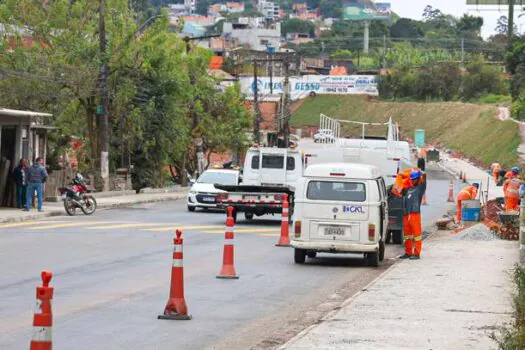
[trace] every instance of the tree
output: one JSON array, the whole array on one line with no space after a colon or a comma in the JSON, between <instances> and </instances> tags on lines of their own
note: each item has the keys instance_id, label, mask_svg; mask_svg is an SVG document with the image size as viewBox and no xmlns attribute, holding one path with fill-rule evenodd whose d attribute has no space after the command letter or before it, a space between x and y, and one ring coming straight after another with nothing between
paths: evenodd
<instances>
[{"instance_id":1,"label":"tree","mask_svg":"<svg viewBox=\"0 0 525 350\"><path fill-rule=\"evenodd\" d=\"M405 18L400 18L390 29L391 37L396 38L419 38L425 35L422 22L411 19Z\"/></svg>"},{"instance_id":2,"label":"tree","mask_svg":"<svg viewBox=\"0 0 525 350\"><path fill-rule=\"evenodd\" d=\"M442 12L438 9L434 9L432 6L428 5L427 5L424 10L423 13L423 19L426 21L430 21L435 20L443 16Z\"/></svg>"},{"instance_id":3,"label":"tree","mask_svg":"<svg viewBox=\"0 0 525 350\"><path fill-rule=\"evenodd\" d=\"M502 16L498 19L497 24L495 30L498 34L507 35L509 27L508 26L508 17L506 16ZM516 25L514 25L514 33L518 33L518 29Z\"/></svg>"},{"instance_id":4,"label":"tree","mask_svg":"<svg viewBox=\"0 0 525 350\"><path fill-rule=\"evenodd\" d=\"M297 18L287 20L283 21L281 25L281 35L285 37L289 33L306 33L310 36L314 36L315 29L315 25L311 21L307 21L301 20Z\"/></svg>"},{"instance_id":5,"label":"tree","mask_svg":"<svg viewBox=\"0 0 525 350\"><path fill-rule=\"evenodd\" d=\"M461 36L467 35L475 37L480 37L481 33L481 29L484 23L483 17L472 16L467 14L464 14L457 23L456 27L457 29L458 35L463 35Z\"/></svg>"},{"instance_id":6,"label":"tree","mask_svg":"<svg viewBox=\"0 0 525 350\"><path fill-rule=\"evenodd\" d=\"M343 10L342 1L340 0L321 0L319 4L319 9L322 16L326 18L341 18L343 14Z\"/></svg>"}]
</instances>

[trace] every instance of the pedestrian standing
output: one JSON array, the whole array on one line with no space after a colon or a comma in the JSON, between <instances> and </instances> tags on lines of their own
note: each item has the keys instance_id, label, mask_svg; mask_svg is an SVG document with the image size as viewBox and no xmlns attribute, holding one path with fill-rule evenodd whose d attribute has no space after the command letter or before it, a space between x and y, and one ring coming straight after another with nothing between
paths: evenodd
<instances>
[{"instance_id":1,"label":"pedestrian standing","mask_svg":"<svg viewBox=\"0 0 525 350\"><path fill-rule=\"evenodd\" d=\"M477 194L479 189L479 183L473 183L473 184L467 187L460 191L457 197L457 211L458 209L457 218L457 223L461 222L462 216L462 202L465 200L474 200L477 198Z\"/></svg>"},{"instance_id":2,"label":"pedestrian standing","mask_svg":"<svg viewBox=\"0 0 525 350\"><path fill-rule=\"evenodd\" d=\"M404 198L404 211L403 226L405 245L405 254L399 258L403 259L408 259L415 260L420 259L422 248L422 234L421 211L421 205L426 189L426 175L418 169L411 171L409 180L405 184L402 194Z\"/></svg>"},{"instance_id":3,"label":"pedestrian standing","mask_svg":"<svg viewBox=\"0 0 525 350\"><path fill-rule=\"evenodd\" d=\"M18 166L14 169L13 174L13 179L16 185L16 194L17 208L21 209L26 207L26 189L27 185L26 168L26 159L21 159Z\"/></svg>"},{"instance_id":4,"label":"pedestrian standing","mask_svg":"<svg viewBox=\"0 0 525 350\"><path fill-rule=\"evenodd\" d=\"M46 170L43 164L43 159L40 157L38 157L31 167L27 167L26 173L27 177L27 184L26 207L24 210L29 211L32 206L32 198L36 191L37 196L38 206L38 211L41 212L43 211L42 205L43 199L43 185L47 179L48 175Z\"/></svg>"},{"instance_id":5,"label":"pedestrian standing","mask_svg":"<svg viewBox=\"0 0 525 350\"><path fill-rule=\"evenodd\" d=\"M522 182L518 177L520 170L518 167L512 167L510 175L505 182L503 189L504 193L505 209L506 212L515 211L519 211L519 203L520 199L519 192Z\"/></svg>"},{"instance_id":6,"label":"pedestrian standing","mask_svg":"<svg viewBox=\"0 0 525 350\"><path fill-rule=\"evenodd\" d=\"M501 166L499 162L496 160L491 166L491 172L493 176L494 182L495 180L496 186L499 182L499 179L501 170Z\"/></svg>"}]
</instances>

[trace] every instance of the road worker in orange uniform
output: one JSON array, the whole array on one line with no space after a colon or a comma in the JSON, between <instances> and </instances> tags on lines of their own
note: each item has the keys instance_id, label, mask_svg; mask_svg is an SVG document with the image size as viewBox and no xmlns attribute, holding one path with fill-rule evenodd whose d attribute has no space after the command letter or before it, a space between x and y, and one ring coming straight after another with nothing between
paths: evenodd
<instances>
[{"instance_id":1,"label":"road worker in orange uniform","mask_svg":"<svg viewBox=\"0 0 525 350\"><path fill-rule=\"evenodd\" d=\"M515 211L519 211L519 202L520 200L519 191L522 181L518 177L520 170L518 167L513 167L511 170L511 176L507 178L505 182L503 187L505 204L505 212Z\"/></svg>"},{"instance_id":2,"label":"road worker in orange uniform","mask_svg":"<svg viewBox=\"0 0 525 350\"><path fill-rule=\"evenodd\" d=\"M491 170L495 183L498 184L500 175L499 174L501 170L501 166L498 161L495 161L491 166Z\"/></svg>"},{"instance_id":3,"label":"road worker in orange uniform","mask_svg":"<svg viewBox=\"0 0 525 350\"><path fill-rule=\"evenodd\" d=\"M426 190L426 175L420 170L416 168L412 170L408 179L406 179L402 195L404 198L404 213L403 226L405 245L405 254L399 258L403 259L407 259L415 260L420 259L422 248L422 235L421 212L421 208L422 200Z\"/></svg>"},{"instance_id":4,"label":"road worker in orange uniform","mask_svg":"<svg viewBox=\"0 0 525 350\"><path fill-rule=\"evenodd\" d=\"M462 201L465 200L474 200L477 198L477 194L479 189L479 184L477 183L473 183L473 184L467 187L460 191L457 197L457 211L458 209L457 217L457 223L461 222L462 216Z\"/></svg>"}]
</instances>

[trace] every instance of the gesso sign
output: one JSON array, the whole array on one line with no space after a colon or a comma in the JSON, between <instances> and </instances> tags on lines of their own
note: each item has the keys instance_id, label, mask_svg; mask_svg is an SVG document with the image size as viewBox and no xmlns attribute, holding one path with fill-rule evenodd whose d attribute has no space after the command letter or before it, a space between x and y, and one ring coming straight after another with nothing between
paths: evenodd
<instances>
[{"instance_id":1,"label":"gesso sign","mask_svg":"<svg viewBox=\"0 0 525 350\"><path fill-rule=\"evenodd\" d=\"M301 77L293 77L289 79L291 98L295 100L306 97L312 93L321 94L359 94L378 95L376 76L355 75L343 76L330 76L309 75ZM273 87L273 94L279 94L283 92L284 84L284 77L275 77L270 81L270 77L262 77L257 79L257 87L259 96L269 95ZM248 96L252 96L255 89L255 83L253 78L244 77L240 79L241 91Z\"/></svg>"}]
</instances>

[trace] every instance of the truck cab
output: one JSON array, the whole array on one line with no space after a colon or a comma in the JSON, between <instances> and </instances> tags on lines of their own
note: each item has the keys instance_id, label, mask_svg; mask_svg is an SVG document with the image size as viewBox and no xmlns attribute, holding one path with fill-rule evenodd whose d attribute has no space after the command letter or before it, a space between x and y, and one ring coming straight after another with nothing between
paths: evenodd
<instances>
[{"instance_id":1,"label":"truck cab","mask_svg":"<svg viewBox=\"0 0 525 350\"><path fill-rule=\"evenodd\" d=\"M295 195L295 207L292 239L291 244L294 248L294 256L295 262L300 264L305 262L306 256L313 258L318 253L363 253L370 266L378 266L380 261L384 260L385 242L387 227L387 196L385 182L379 169L373 165L348 163L327 163L308 166L305 171L303 176L297 181Z\"/></svg>"}]
</instances>

